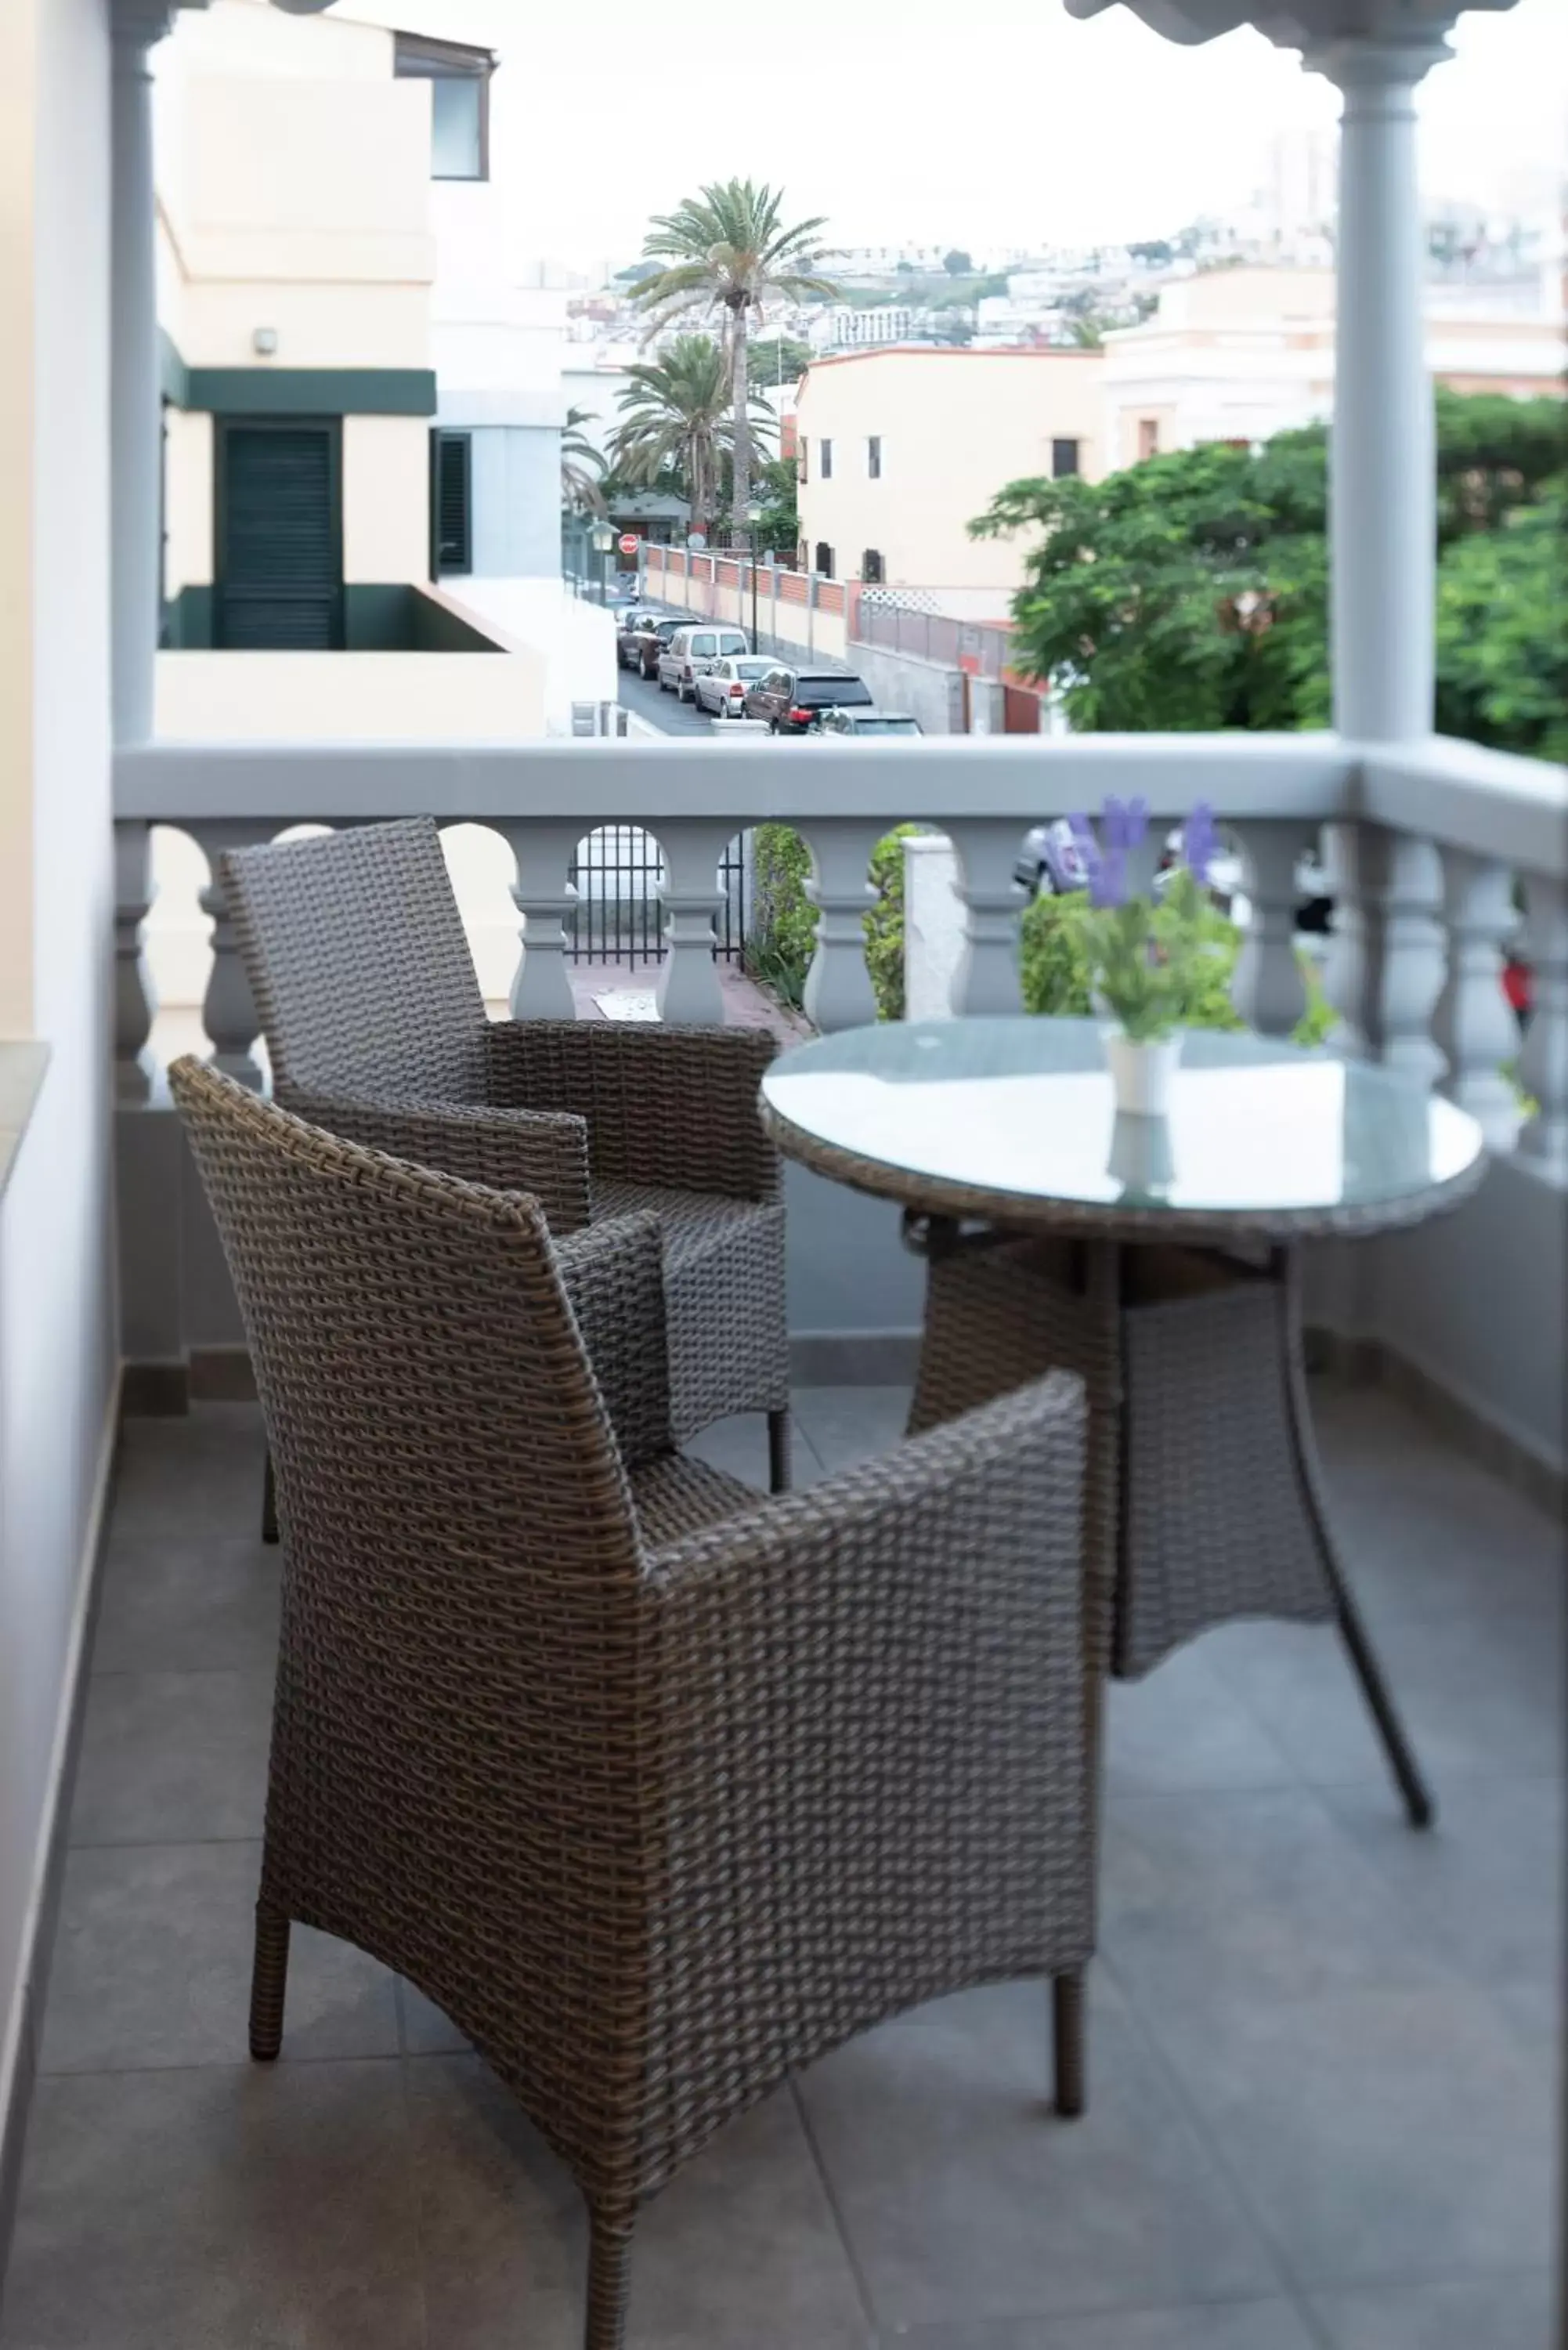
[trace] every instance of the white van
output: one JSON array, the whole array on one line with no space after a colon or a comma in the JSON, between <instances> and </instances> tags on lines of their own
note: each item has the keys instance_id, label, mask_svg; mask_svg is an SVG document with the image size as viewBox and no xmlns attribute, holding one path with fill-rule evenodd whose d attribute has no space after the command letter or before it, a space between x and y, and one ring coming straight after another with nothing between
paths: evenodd
<instances>
[{"instance_id":1,"label":"white van","mask_svg":"<svg viewBox=\"0 0 1568 2350\"><path fill-rule=\"evenodd\" d=\"M706 672L721 659L751 652L746 635L740 629L710 624L688 626L676 631L659 655L657 672L660 691L674 690L681 702L695 698L695 676Z\"/></svg>"}]
</instances>

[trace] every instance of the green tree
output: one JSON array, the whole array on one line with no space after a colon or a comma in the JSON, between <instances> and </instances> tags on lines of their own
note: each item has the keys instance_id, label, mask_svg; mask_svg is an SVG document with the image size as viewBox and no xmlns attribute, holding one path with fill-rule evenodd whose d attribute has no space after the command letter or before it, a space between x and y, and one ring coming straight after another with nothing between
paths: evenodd
<instances>
[{"instance_id":1,"label":"green tree","mask_svg":"<svg viewBox=\"0 0 1568 2350\"><path fill-rule=\"evenodd\" d=\"M732 390L723 353L711 337L693 334L675 338L659 360L634 364L618 401L623 417L611 439L609 452L618 476L628 484L652 486L673 469L691 504L693 529L707 530L715 511L722 460L732 436ZM766 418L753 417L753 430L767 430Z\"/></svg>"},{"instance_id":2,"label":"green tree","mask_svg":"<svg viewBox=\"0 0 1568 2350\"><path fill-rule=\"evenodd\" d=\"M797 500L798 470L794 459L776 457L763 463L755 487L762 507L762 515L755 533L758 551L771 550L787 565L794 565L800 536Z\"/></svg>"},{"instance_id":3,"label":"green tree","mask_svg":"<svg viewBox=\"0 0 1568 2350\"><path fill-rule=\"evenodd\" d=\"M943 268L951 276L966 276L974 274L974 265L971 255L964 249L955 248L947 253L943 261Z\"/></svg>"},{"instance_id":4,"label":"green tree","mask_svg":"<svg viewBox=\"0 0 1568 2350\"><path fill-rule=\"evenodd\" d=\"M607 462L604 453L586 437L581 428L592 420L592 412L572 405L567 411L561 442L561 478L563 504L571 513L589 512L601 516L607 510L604 483Z\"/></svg>"},{"instance_id":5,"label":"green tree","mask_svg":"<svg viewBox=\"0 0 1568 2350\"><path fill-rule=\"evenodd\" d=\"M1315 428L1280 434L1255 450L1215 444L1150 460L1092 484L1078 477L1010 484L971 528L980 536L1031 532L1026 583L1013 604L1023 663L1033 676L1055 680L1077 730L1319 727L1329 723L1326 434ZM1438 723L1472 738L1544 755L1568 696L1568 658L1563 629L1560 536L1568 426L1562 402L1443 395L1438 401Z\"/></svg>"},{"instance_id":6,"label":"green tree","mask_svg":"<svg viewBox=\"0 0 1568 2350\"><path fill-rule=\"evenodd\" d=\"M836 296L837 288L822 272L826 255L815 239L826 222L819 216L784 226L783 192L747 180L711 183L668 214L654 217L645 241L645 256L664 265L636 289L634 299L648 311L654 327L676 318L720 315L732 409L734 507L742 514L750 502L753 421L749 361L751 331L774 296L792 303Z\"/></svg>"},{"instance_id":7,"label":"green tree","mask_svg":"<svg viewBox=\"0 0 1568 2350\"><path fill-rule=\"evenodd\" d=\"M753 374L757 381L774 389L794 384L810 365L813 354L810 345L802 339L781 332L753 336Z\"/></svg>"}]
</instances>

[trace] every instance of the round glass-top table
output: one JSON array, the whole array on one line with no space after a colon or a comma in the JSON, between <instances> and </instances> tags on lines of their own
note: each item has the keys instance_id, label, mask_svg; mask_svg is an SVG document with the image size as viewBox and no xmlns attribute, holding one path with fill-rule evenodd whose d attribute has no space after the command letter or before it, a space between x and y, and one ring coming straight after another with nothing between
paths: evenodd
<instances>
[{"instance_id":1,"label":"round glass-top table","mask_svg":"<svg viewBox=\"0 0 1568 2350\"><path fill-rule=\"evenodd\" d=\"M763 1081L763 1118L783 1151L836 1179L929 1212L993 1220L1015 1229L1075 1228L1136 1237L1293 1240L1314 1234L1366 1232L1419 1221L1472 1189L1484 1169L1483 1135L1473 1118L1401 1074L1241 1034L1194 1031L1185 1037L1168 1119L1117 1116L1096 1022L1022 1017L878 1025L823 1037L780 1058Z\"/></svg>"},{"instance_id":2,"label":"round glass-top table","mask_svg":"<svg viewBox=\"0 0 1568 2350\"><path fill-rule=\"evenodd\" d=\"M927 1258L926 1311L911 1430L948 1419L1054 1367L1075 1370L1085 1381L1090 1422L1085 1488L1085 1663L1095 1689L1106 1670L1133 1679L1210 1626L1248 1615L1334 1622L1369 1703L1413 1825L1426 1825L1433 1807L1354 1602L1329 1520L1308 1408L1302 1332L1300 1243L1393 1231L1460 1204L1485 1173L1484 1138L1473 1118L1404 1075L1241 1033L1188 1032L1167 1119L1117 1116L1096 1022L1020 1017L879 1025L824 1036L777 1059L762 1084L762 1118L783 1153L833 1179L901 1204L908 1242Z\"/></svg>"}]
</instances>

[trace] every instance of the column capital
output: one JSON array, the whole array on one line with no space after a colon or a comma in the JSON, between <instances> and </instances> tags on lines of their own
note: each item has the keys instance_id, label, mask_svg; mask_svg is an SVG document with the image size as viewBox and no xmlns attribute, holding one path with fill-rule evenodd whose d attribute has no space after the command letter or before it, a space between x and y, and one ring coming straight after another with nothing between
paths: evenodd
<instances>
[{"instance_id":1,"label":"column capital","mask_svg":"<svg viewBox=\"0 0 1568 2350\"><path fill-rule=\"evenodd\" d=\"M1302 45L1302 65L1305 71L1321 73L1342 91L1348 106L1387 94L1409 94L1433 67L1449 60L1453 54L1442 29L1434 25L1385 36L1374 34L1334 36Z\"/></svg>"},{"instance_id":2,"label":"column capital","mask_svg":"<svg viewBox=\"0 0 1568 2350\"><path fill-rule=\"evenodd\" d=\"M1126 0L1126 5L1154 31L1182 45L1199 45L1249 24L1278 46L1302 50L1307 69L1321 71L1345 89L1413 87L1431 67L1449 56L1446 36L1463 12L1511 8L1518 0L1361 0L1356 31L1345 33L1345 0ZM1113 0L1064 0L1070 16L1091 18L1113 4Z\"/></svg>"}]
</instances>

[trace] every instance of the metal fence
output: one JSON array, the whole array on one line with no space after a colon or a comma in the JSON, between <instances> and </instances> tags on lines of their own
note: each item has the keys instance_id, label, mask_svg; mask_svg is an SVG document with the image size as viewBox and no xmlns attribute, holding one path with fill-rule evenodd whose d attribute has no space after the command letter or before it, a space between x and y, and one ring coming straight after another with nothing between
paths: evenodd
<instances>
[{"instance_id":1,"label":"metal fence","mask_svg":"<svg viewBox=\"0 0 1568 2350\"><path fill-rule=\"evenodd\" d=\"M863 592L858 600L850 639L951 668L962 668L990 679L1002 679L1009 666L1010 631L1006 625L974 622L896 602L883 595Z\"/></svg>"},{"instance_id":2,"label":"metal fence","mask_svg":"<svg viewBox=\"0 0 1568 2350\"><path fill-rule=\"evenodd\" d=\"M597 828L579 842L567 877L577 892L576 906L564 920L567 958L575 962L637 963L661 962L667 951L662 935L664 910L659 890L666 868L658 837L636 825L616 825ZM739 835L727 845L716 876L723 901L715 920L714 958L739 962L744 955L750 864L748 837Z\"/></svg>"}]
</instances>

